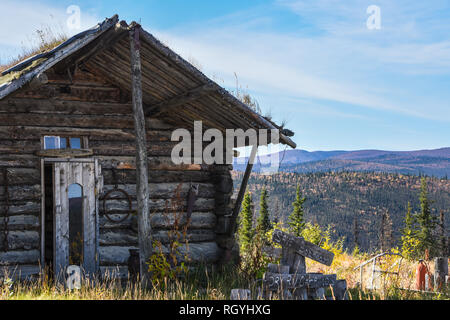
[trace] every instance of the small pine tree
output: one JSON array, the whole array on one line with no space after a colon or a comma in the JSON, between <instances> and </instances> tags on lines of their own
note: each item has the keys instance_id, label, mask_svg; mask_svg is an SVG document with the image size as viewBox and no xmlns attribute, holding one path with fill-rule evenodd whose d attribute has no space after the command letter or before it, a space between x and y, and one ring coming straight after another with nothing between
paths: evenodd
<instances>
[{"instance_id":1,"label":"small pine tree","mask_svg":"<svg viewBox=\"0 0 450 320\"><path fill-rule=\"evenodd\" d=\"M302 196L299 185L297 185L296 198L296 199L293 203L293 207L294 207L293 211L289 217L288 226L289 224L289 231L294 235L298 237L302 235L301 234L305 226L304 214L304 210L303 205L306 200L306 198Z\"/></svg>"},{"instance_id":2,"label":"small pine tree","mask_svg":"<svg viewBox=\"0 0 450 320\"><path fill-rule=\"evenodd\" d=\"M252 195L247 191L244 197L242 204L242 209L241 209L239 222L240 222L238 233L239 235L239 240L241 249L244 250L248 247L253 237L254 233L253 226L252 227L253 210Z\"/></svg>"},{"instance_id":3,"label":"small pine tree","mask_svg":"<svg viewBox=\"0 0 450 320\"><path fill-rule=\"evenodd\" d=\"M419 198L421 211L417 213L415 218L418 224L417 238L421 242L419 247L420 253L424 254L427 249L432 256L436 253L433 236L433 231L436 225L435 217L431 214L430 203L429 198L428 200L427 183L425 177L421 177L421 189Z\"/></svg>"},{"instance_id":4,"label":"small pine tree","mask_svg":"<svg viewBox=\"0 0 450 320\"><path fill-rule=\"evenodd\" d=\"M257 230L263 234L264 234L271 229L271 224L270 220L269 215L267 200L268 195L267 191L264 187L261 192L260 203L260 208L259 215L257 221Z\"/></svg>"},{"instance_id":5,"label":"small pine tree","mask_svg":"<svg viewBox=\"0 0 450 320\"><path fill-rule=\"evenodd\" d=\"M412 213L412 210L410 202L408 202L407 207L407 211L404 219L405 227L402 229L401 244L402 255L407 258L412 259L417 259L420 257L419 248L420 241L417 238L416 232L417 234L415 217Z\"/></svg>"},{"instance_id":6,"label":"small pine tree","mask_svg":"<svg viewBox=\"0 0 450 320\"><path fill-rule=\"evenodd\" d=\"M389 251L392 247L393 242L392 225L392 221L390 217L389 211L385 211L382 215L380 230L380 247L382 252L384 252Z\"/></svg>"}]
</instances>

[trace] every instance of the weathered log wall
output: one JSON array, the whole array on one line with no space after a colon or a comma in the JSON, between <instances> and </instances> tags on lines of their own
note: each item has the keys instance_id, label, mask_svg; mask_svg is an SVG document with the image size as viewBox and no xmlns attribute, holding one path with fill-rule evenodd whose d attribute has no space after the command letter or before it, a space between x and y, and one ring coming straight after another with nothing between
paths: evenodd
<instances>
[{"instance_id":1,"label":"weathered log wall","mask_svg":"<svg viewBox=\"0 0 450 320\"><path fill-rule=\"evenodd\" d=\"M104 180L103 194L117 184L129 193L134 210L136 205L134 130L131 105L128 94L91 75L80 73L74 75L71 82L64 76L48 73L49 83L35 91L21 91L0 101L0 167L8 168L9 220L7 227L9 231L7 252L3 252L3 215L6 203L4 178L0 171L0 265L11 267L19 265L28 273L39 265L41 245L41 169L40 158L34 154L41 149L41 136L67 134L87 137L89 146L101 163ZM214 263L220 258L222 244L219 236L225 232L226 216L229 212L228 204L232 191L232 183L229 165L174 165L170 159L172 147L177 143L169 141L174 128L156 119L147 119L147 129L151 223L155 239L167 245L169 230L173 226L174 216L166 209L175 209L179 213L185 213L187 208L187 195L191 184L199 184L199 194L193 210L191 223L185 236L189 242L189 250L192 261ZM128 250L137 247L136 215L132 215L122 222L115 224L105 217L101 200L99 223L99 251L102 270L111 270L118 266L123 273L129 254ZM107 209L114 218L122 218L127 211L127 201L118 194L111 194L112 199L107 201ZM172 200L178 190L179 201L172 207Z\"/></svg>"}]
</instances>

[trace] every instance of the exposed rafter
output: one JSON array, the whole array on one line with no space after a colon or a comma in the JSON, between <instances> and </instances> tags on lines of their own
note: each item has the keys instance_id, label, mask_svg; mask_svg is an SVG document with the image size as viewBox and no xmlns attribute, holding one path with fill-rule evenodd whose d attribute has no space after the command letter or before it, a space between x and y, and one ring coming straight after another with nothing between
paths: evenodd
<instances>
[{"instance_id":1,"label":"exposed rafter","mask_svg":"<svg viewBox=\"0 0 450 320\"><path fill-rule=\"evenodd\" d=\"M185 92L179 95L151 106L147 107L145 114L147 116L156 117L162 113L166 113L178 107L182 106L187 103L194 101L200 98L204 95L215 90L213 86L209 84L205 84Z\"/></svg>"}]
</instances>

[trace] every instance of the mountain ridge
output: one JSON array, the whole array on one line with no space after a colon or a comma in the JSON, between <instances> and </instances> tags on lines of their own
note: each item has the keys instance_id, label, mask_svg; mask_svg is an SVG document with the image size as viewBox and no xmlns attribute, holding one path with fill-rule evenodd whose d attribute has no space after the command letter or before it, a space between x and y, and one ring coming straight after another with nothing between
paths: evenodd
<instances>
[{"instance_id":1,"label":"mountain ridge","mask_svg":"<svg viewBox=\"0 0 450 320\"><path fill-rule=\"evenodd\" d=\"M282 151L277 153L260 156L255 162L253 171L262 172L267 168L266 164L278 154L278 158L281 164L277 171L287 172L310 173L315 172L338 171L366 171L396 173L411 174L419 174L432 175L441 177L450 175L450 146L436 149L428 149L408 151L391 151L371 149L348 151L343 150L323 151L309 151L298 149ZM236 158L233 164L234 170L239 171L244 171L248 158Z\"/></svg>"}]
</instances>

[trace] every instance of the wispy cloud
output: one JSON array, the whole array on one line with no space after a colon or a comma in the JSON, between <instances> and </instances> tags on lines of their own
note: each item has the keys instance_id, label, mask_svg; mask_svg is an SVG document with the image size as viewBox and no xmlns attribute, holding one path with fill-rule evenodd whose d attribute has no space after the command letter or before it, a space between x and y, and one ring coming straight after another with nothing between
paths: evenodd
<instances>
[{"instance_id":1,"label":"wispy cloud","mask_svg":"<svg viewBox=\"0 0 450 320\"><path fill-rule=\"evenodd\" d=\"M35 1L24 1L2 0L0 3L0 11L2 16L0 20L0 28L1 32L0 41L0 62L4 62L18 55L22 50L22 48L29 48L36 44L36 30L49 29L55 34L63 33L70 36L89 28L92 27L100 21L96 15L91 12L87 12L81 11L80 29L69 29L67 25L67 20L70 15L66 11L67 8L60 6L51 6Z\"/></svg>"},{"instance_id":2,"label":"wispy cloud","mask_svg":"<svg viewBox=\"0 0 450 320\"><path fill-rule=\"evenodd\" d=\"M445 114L434 114L429 112L429 106L419 104L411 105L411 99L404 96L406 83L398 87L388 82L393 72L402 77L413 72L422 73L424 67L428 72L444 73L442 66L449 63L448 47L446 43L388 45L367 39L345 35L338 36L329 34L315 35L260 31L257 26L258 22L247 20L244 26L233 22L228 23L222 19L220 25L210 25L207 32L197 30L190 33L164 32L156 32L177 51L186 56L194 56L210 74L218 74L230 86L234 81L233 73L237 72L241 80L252 88L268 93L287 95L296 98L311 98L355 105L360 107L400 113L411 116L450 122L450 112L441 106L437 106ZM406 89L407 94L415 95L414 88ZM360 20L364 21L366 11L362 11ZM386 63L391 65L386 69ZM371 33L366 29L367 34Z\"/></svg>"}]
</instances>

